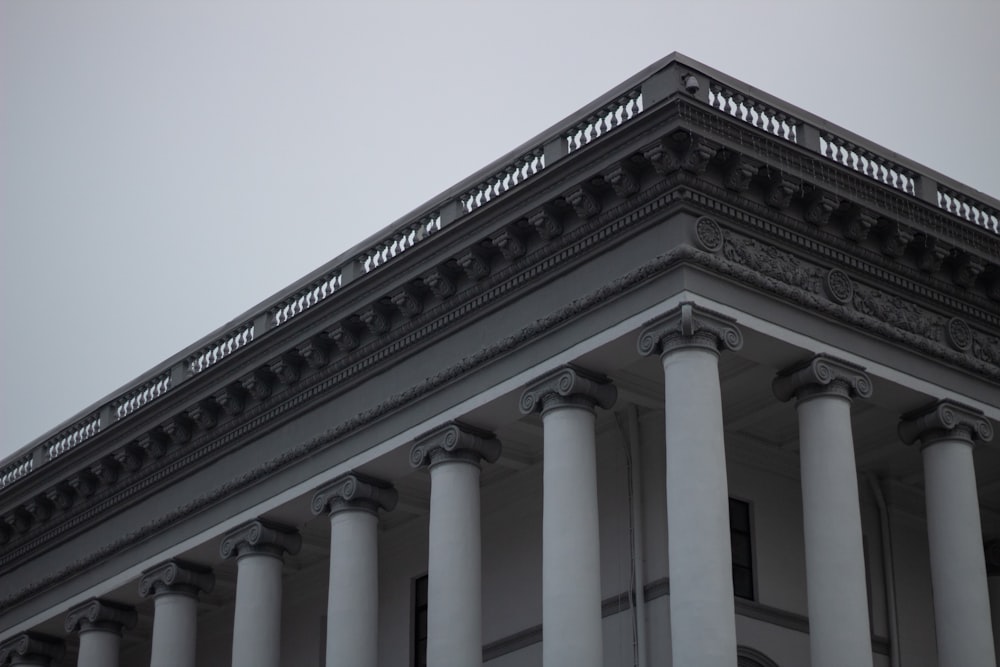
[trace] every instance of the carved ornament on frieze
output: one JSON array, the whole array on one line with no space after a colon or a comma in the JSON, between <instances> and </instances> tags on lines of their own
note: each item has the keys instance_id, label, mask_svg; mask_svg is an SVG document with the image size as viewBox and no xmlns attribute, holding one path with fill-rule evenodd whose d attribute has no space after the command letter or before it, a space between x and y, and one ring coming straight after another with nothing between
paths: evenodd
<instances>
[{"instance_id":1,"label":"carved ornament on frieze","mask_svg":"<svg viewBox=\"0 0 1000 667\"><path fill-rule=\"evenodd\" d=\"M723 246L723 255L727 258L759 273L774 278L791 285L797 285L811 292L818 292L823 278L819 269L775 247L752 238L726 234L726 240Z\"/></svg>"}]
</instances>

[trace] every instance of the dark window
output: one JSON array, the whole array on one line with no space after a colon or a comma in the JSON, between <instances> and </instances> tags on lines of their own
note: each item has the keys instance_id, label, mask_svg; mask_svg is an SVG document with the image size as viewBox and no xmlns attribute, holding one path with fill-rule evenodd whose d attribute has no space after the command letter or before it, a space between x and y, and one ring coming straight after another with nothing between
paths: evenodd
<instances>
[{"instance_id":1,"label":"dark window","mask_svg":"<svg viewBox=\"0 0 1000 667\"><path fill-rule=\"evenodd\" d=\"M729 498L729 507L734 594L739 597L753 600L755 596L753 571L750 511L749 503Z\"/></svg>"},{"instance_id":2,"label":"dark window","mask_svg":"<svg viewBox=\"0 0 1000 667\"><path fill-rule=\"evenodd\" d=\"M428 583L428 576L421 576L414 581L413 609L413 667L427 667L427 635Z\"/></svg>"}]
</instances>

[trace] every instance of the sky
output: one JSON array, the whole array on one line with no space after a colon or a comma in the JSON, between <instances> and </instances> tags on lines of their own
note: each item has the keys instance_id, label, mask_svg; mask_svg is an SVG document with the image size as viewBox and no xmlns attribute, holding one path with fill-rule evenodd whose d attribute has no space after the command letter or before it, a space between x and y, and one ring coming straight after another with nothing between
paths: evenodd
<instances>
[{"instance_id":1,"label":"sky","mask_svg":"<svg viewBox=\"0 0 1000 667\"><path fill-rule=\"evenodd\" d=\"M993 0L742 1L510 0L504 2L371 0L367 2L0 0L0 459L6 457L235 317L409 212L662 57L676 50L994 197L1000 196L1000 38L1000 2Z\"/></svg>"}]
</instances>

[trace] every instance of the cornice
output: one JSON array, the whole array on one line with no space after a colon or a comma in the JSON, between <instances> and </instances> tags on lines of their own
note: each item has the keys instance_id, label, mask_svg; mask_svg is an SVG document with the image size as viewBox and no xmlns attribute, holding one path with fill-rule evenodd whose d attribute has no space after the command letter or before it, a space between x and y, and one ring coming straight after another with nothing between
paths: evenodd
<instances>
[{"instance_id":1,"label":"cornice","mask_svg":"<svg viewBox=\"0 0 1000 667\"><path fill-rule=\"evenodd\" d=\"M87 447L40 470L32 486L13 485L14 500L0 513L14 523L0 525L9 544L0 555L0 569L84 529L89 521L110 516L171 481L176 475L198 469L256 436L337 395L474 318L481 317L531 289L682 208L708 214L712 224L703 223L692 241L696 246L679 245L524 330L543 332L683 263L736 280L782 300L987 379L1000 379L1000 341L986 325L1000 317L987 309L985 297L948 294L933 278L860 246L852 253L842 237L793 214L808 204L826 208L822 195L804 191L766 201L757 199L758 189L736 192L715 183L724 158L703 139L657 137L652 129L666 125L641 119L609 136L609 144L592 143L564 161L522 187L531 204L501 198L478 209L476 225L460 225L438 233L443 245L423 244L407 252L410 259L390 264L372 282L360 281L342 290L343 302L325 301L203 373L150 406L139 409L132 421L89 439ZM437 377L456 377L531 340L518 334L456 365L421 385L343 423L331 440L310 441L308 447L320 448L438 387ZM294 447L223 488L229 494L299 460L301 447ZM381 334L371 333L361 317L368 303L395 309L390 328ZM883 187L830 163L834 176L853 179L880 192ZM601 199L580 210L591 217L580 220L570 199L586 196ZM474 280L458 262L469 251L479 255ZM430 276L447 276L453 289L436 291ZM260 372L269 384L267 393L251 394ZM771 137L765 142L782 144L763 157L790 150L788 142ZM126 453L142 458L136 471L128 471ZM224 498L213 490L205 496L207 505ZM772 179L766 182L782 189L791 179ZM950 316L944 311L959 311L970 321ZM27 522L24 535L13 525ZM627 184L638 178L638 191Z\"/></svg>"}]
</instances>

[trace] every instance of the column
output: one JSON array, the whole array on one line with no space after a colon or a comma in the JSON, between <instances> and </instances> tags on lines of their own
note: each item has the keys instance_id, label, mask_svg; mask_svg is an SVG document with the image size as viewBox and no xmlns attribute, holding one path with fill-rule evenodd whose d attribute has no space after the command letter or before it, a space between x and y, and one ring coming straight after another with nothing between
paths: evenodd
<instances>
[{"instance_id":1,"label":"column","mask_svg":"<svg viewBox=\"0 0 1000 667\"><path fill-rule=\"evenodd\" d=\"M225 536L220 551L222 558L236 557L237 561L237 581L233 638L232 663L233 667L279 667L280 661L282 574L283 553L297 553L301 545L301 536L293 529L259 519L242 525Z\"/></svg>"},{"instance_id":2,"label":"column","mask_svg":"<svg viewBox=\"0 0 1000 667\"><path fill-rule=\"evenodd\" d=\"M413 467L429 467L431 480L428 570L428 633L427 664L436 667L475 667L482 664L481 551L479 478L481 461L494 462L499 457L501 446L492 434L461 424L453 423L418 440L411 447L410 460Z\"/></svg>"},{"instance_id":3,"label":"column","mask_svg":"<svg viewBox=\"0 0 1000 667\"><path fill-rule=\"evenodd\" d=\"M312 500L313 514L328 513L331 525L330 562L326 650L326 667L376 667L378 651L378 509L389 511L396 506L397 492L387 483L353 472L339 478L316 492Z\"/></svg>"},{"instance_id":4,"label":"column","mask_svg":"<svg viewBox=\"0 0 1000 667\"><path fill-rule=\"evenodd\" d=\"M20 667L50 667L64 655L64 644L62 640L39 633L29 631L14 636L0 644L0 666L16 665Z\"/></svg>"},{"instance_id":5,"label":"column","mask_svg":"<svg viewBox=\"0 0 1000 667\"><path fill-rule=\"evenodd\" d=\"M607 409L615 403L617 392L607 379L574 367L564 367L540 379L526 389L519 400L522 414L541 412L544 439L542 580L543 620L543 664L547 667L598 667L603 664L600 562L595 423L595 405Z\"/></svg>"},{"instance_id":6,"label":"column","mask_svg":"<svg viewBox=\"0 0 1000 667\"><path fill-rule=\"evenodd\" d=\"M783 402L795 397L799 424L800 475L802 488L811 663L812 667L872 666L873 662L869 622L868 597L855 458L850 410L852 397L868 398L872 391L870 380L860 367L822 354L780 372L771 385L776 397Z\"/></svg>"},{"instance_id":7,"label":"column","mask_svg":"<svg viewBox=\"0 0 1000 667\"><path fill-rule=\"evenodd\" d=\"M987 571L989 599L990 603L995 655L1000 659L1000 541L994 540L985 545L985 559Z\"/></svg>"},{"instance_id":8,"label":"column","mask_svg":"<svg viewBox=\"0 0 1000 667\"><path fill-rule=\"evenodd\" d=\"M737 663L734 601L722 405L718 365L720 351L741 349L743 336L731 319L686 302L640 332L638 351L644 355L659 354L664 370L666 445L666 477L671 628L673 666L731 666Z\"/></svg>"},{"instance_id":9,"label":"column","mask_svg":"<svg viewBox=\"0 0 1000 667\"><path fill-rule=\"evenodd\" d=\"M996 667L980 514L972 450L975 442L992 439L992 427L981 411L950 401L941 401L904 415L899 425L899 434L904 443L920 442L923 457L926 509L939 667Z\"/></svg>"},{"instance_id":10,"label":"column","mask_svg":"<svg viewBox=\"0 0 1000 667\"><path fill-rule=\"evenodd\" d=\"M212 591L214 579L211 569L172 558L142 573L139 586L140 595L144 598L152 596L154 603L154 613L150 667L194 667L196 663L197 617L197 600L199 593Z\"/></svg>"},{"instance_id":11,"label":"column","mask_svg":"<svg viewBox=\"0 0 1000 667\"><path fill-rule=\"evenodd\" d=\"M65 621L65 632L79 632L78 667L116 667L119 663L119 652L121 635L124 629L131 629L136 624L137 616L133 608L97 598L93 598L70 610Z\"/></svg>"}]
</instances>

